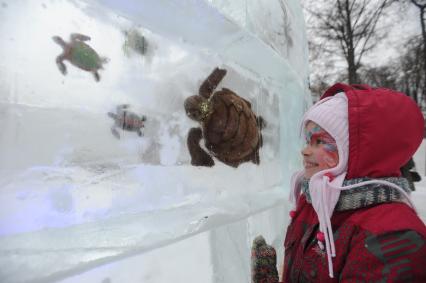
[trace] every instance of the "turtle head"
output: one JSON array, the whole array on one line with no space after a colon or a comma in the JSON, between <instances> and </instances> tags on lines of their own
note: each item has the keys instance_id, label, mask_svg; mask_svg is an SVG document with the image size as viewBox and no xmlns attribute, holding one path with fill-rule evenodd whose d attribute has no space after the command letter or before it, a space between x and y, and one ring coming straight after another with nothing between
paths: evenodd
<instances>
[{"instance_id":1,"label":"turtle head","mask_svg":"<svg viewBox=\"0 0 426 283\"><path fill-rule=\"evenodd\" d=\"M199 95L195 95L190 97L185 100L184 105L187 116L193 120L201 122L202 121L206 119L212 112L211 106L211 102L205 98Z\"/></svg>"}]
</instances>

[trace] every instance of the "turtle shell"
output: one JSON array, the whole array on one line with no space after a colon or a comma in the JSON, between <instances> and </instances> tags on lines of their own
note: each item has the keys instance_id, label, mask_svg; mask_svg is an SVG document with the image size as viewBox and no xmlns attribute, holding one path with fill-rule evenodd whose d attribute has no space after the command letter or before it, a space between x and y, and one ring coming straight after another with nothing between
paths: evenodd
<instances>
[{"instance_id":1,"label":"turtle shell","mask_svg":"<svg viewBox=\"0 0 426 283\"><path fill-rule=\"evenodd\" d=\"M71 47L69 57L70 62L75 65L83 69L88 71L100 69L102 66L102 60L93 48L83 42L77 41Z\"/></svg>"},{"instance_id":2,"label":"turtle shell","mask_svg":"<svg viewBox=\"0 0 426 283\"><path fill-rule=\"evenodd\" d=\"M260 131L257 125L256 117L251 108L251 104L229 89L225 89L215 92L211 100L213 112L203 124L203 132L206 148L217 158L223 162L229 164L237 165L242 162L248 160L253 153L258 150L260 141Z\"/></svg>"},{"instance_id":3,"label":"turtle shell","mask_svg":"<svg viewBox=\"0 0 426 283\"><path fill-rule=\"evenodd\" d=\"M144 125L144 121L137 115L133 113L126 112L126 115L123 115L121 118L120 122L122 122L122 125L123 129L127 130L132 131L142 128Z\"/></svg>"}]
</instances>

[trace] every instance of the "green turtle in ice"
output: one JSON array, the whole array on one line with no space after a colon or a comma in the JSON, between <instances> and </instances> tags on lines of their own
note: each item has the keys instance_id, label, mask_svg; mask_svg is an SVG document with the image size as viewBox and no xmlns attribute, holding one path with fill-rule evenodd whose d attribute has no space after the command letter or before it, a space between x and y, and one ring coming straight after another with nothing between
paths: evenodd
<instances>
[{"instance_id":1,"label":"green turtle in ice","mask_svg":"<svg viewBox=\"0 0 426 283\"><path fill-rule=\"evenodd\" d=\"M136 52L142 56L146 53L147 45L146 38L136 29L130 29L132 30L124 31L125 38L126 37L125 41L123 45L123 50L126 55L126 56L130 56L130 51Z\"/></svg>"},{"instance_id":2,"label":"green turtle in ice","mask_svg":"<svg viewBox=\"0 0 426 283\"><path fill-rule=\"evenodd\" d=\"M120 139L120 135L117 130L119 128L123 130L135 132L140 136L144 135L143 134L141 129L144 127L144 122L146 121L146 117L144 115L140 116L133 112L129 110L130 105L126 104L116 106L116 113L108 112L108 116L114 120L114 124L111 129L112 134L118 139Z\"/></svg>"},{"instance_id":3,"label":"green turtle in ice","mask_svg":"<svg viewBox=\"0 0 426 283\"><path fill-rule=\"evenodd\" d=\"M79 68L87 71L93 73L96 81L100 81L98 70L103 68L104 63L108 62L108 59L104 57L100 57L96 51L84 42L90 40L90 37L85 35L76 33L72 33L70 37L70 42L65 42L61 37L57 36L53 36L53 40L63 48L63 53L56 57L56 62L58 67L62 74L66 75L67 71L66 66L63 61L67 59L70 63Z\"/></svg>"}]
</instances>

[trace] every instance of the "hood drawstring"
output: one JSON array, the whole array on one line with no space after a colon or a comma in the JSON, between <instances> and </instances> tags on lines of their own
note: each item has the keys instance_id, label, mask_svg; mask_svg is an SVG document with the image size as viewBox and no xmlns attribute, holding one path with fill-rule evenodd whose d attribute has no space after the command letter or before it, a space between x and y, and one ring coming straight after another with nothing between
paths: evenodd
<instances>
[{"instance_id":1,"label":"hood drawstring","mask_svg":"<svg viewBox=\"0 0 426 283\"><path fill-rule=\"evenodd\" d=\"M336 257L333 233L331 225L331 215L334 209L335 204L334 204L327 200L333 197L331 195L340 195L340 191L327 190L327 186L328 188L330 183L330 177L323 175L321 179L317 178L310 181L319 185L310 185L310 192L311 196L312 204L317 214L319 222L319 232L324 235L323 239L324 243L322 241L318 240L319 247L323 249L325 244L325 248L327 256L328 268L330 277L333 278L333 272L332 257Z\"/></svg>"}]
</instances>

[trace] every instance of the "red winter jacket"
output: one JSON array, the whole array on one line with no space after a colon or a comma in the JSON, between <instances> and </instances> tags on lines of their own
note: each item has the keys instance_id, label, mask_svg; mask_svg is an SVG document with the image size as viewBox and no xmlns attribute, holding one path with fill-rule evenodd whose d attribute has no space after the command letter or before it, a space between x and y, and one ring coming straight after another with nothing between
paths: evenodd
<instances>
[{"instance_id":1,"label":"red winter jacket","mask_svg":"<svg viewBox=\"0 0 426 283\"><path fill-rule=\"evenodd\" d=\"M298 200L296 212L287 230L284 246L285 250L283 283L302 282L426 282L426 226L408 205L398 202L389 202L352 210L334 212L331 219L336 250L336 255L333 259L334 278L329 278L326 253L319 248L316 237L318 229L318 218L311 204L307 202L305 196L301 195ZM349 139L349 158L346 179L365 177L380 178L400 175L399 168L409 160L422 141L424 122L422 115L415 103L403 94L387 89L372 89L368 86L350 86L342 84L336 84L326 91L322 98L344 91L348 99Z\"/></svg>"}]
</instances>

